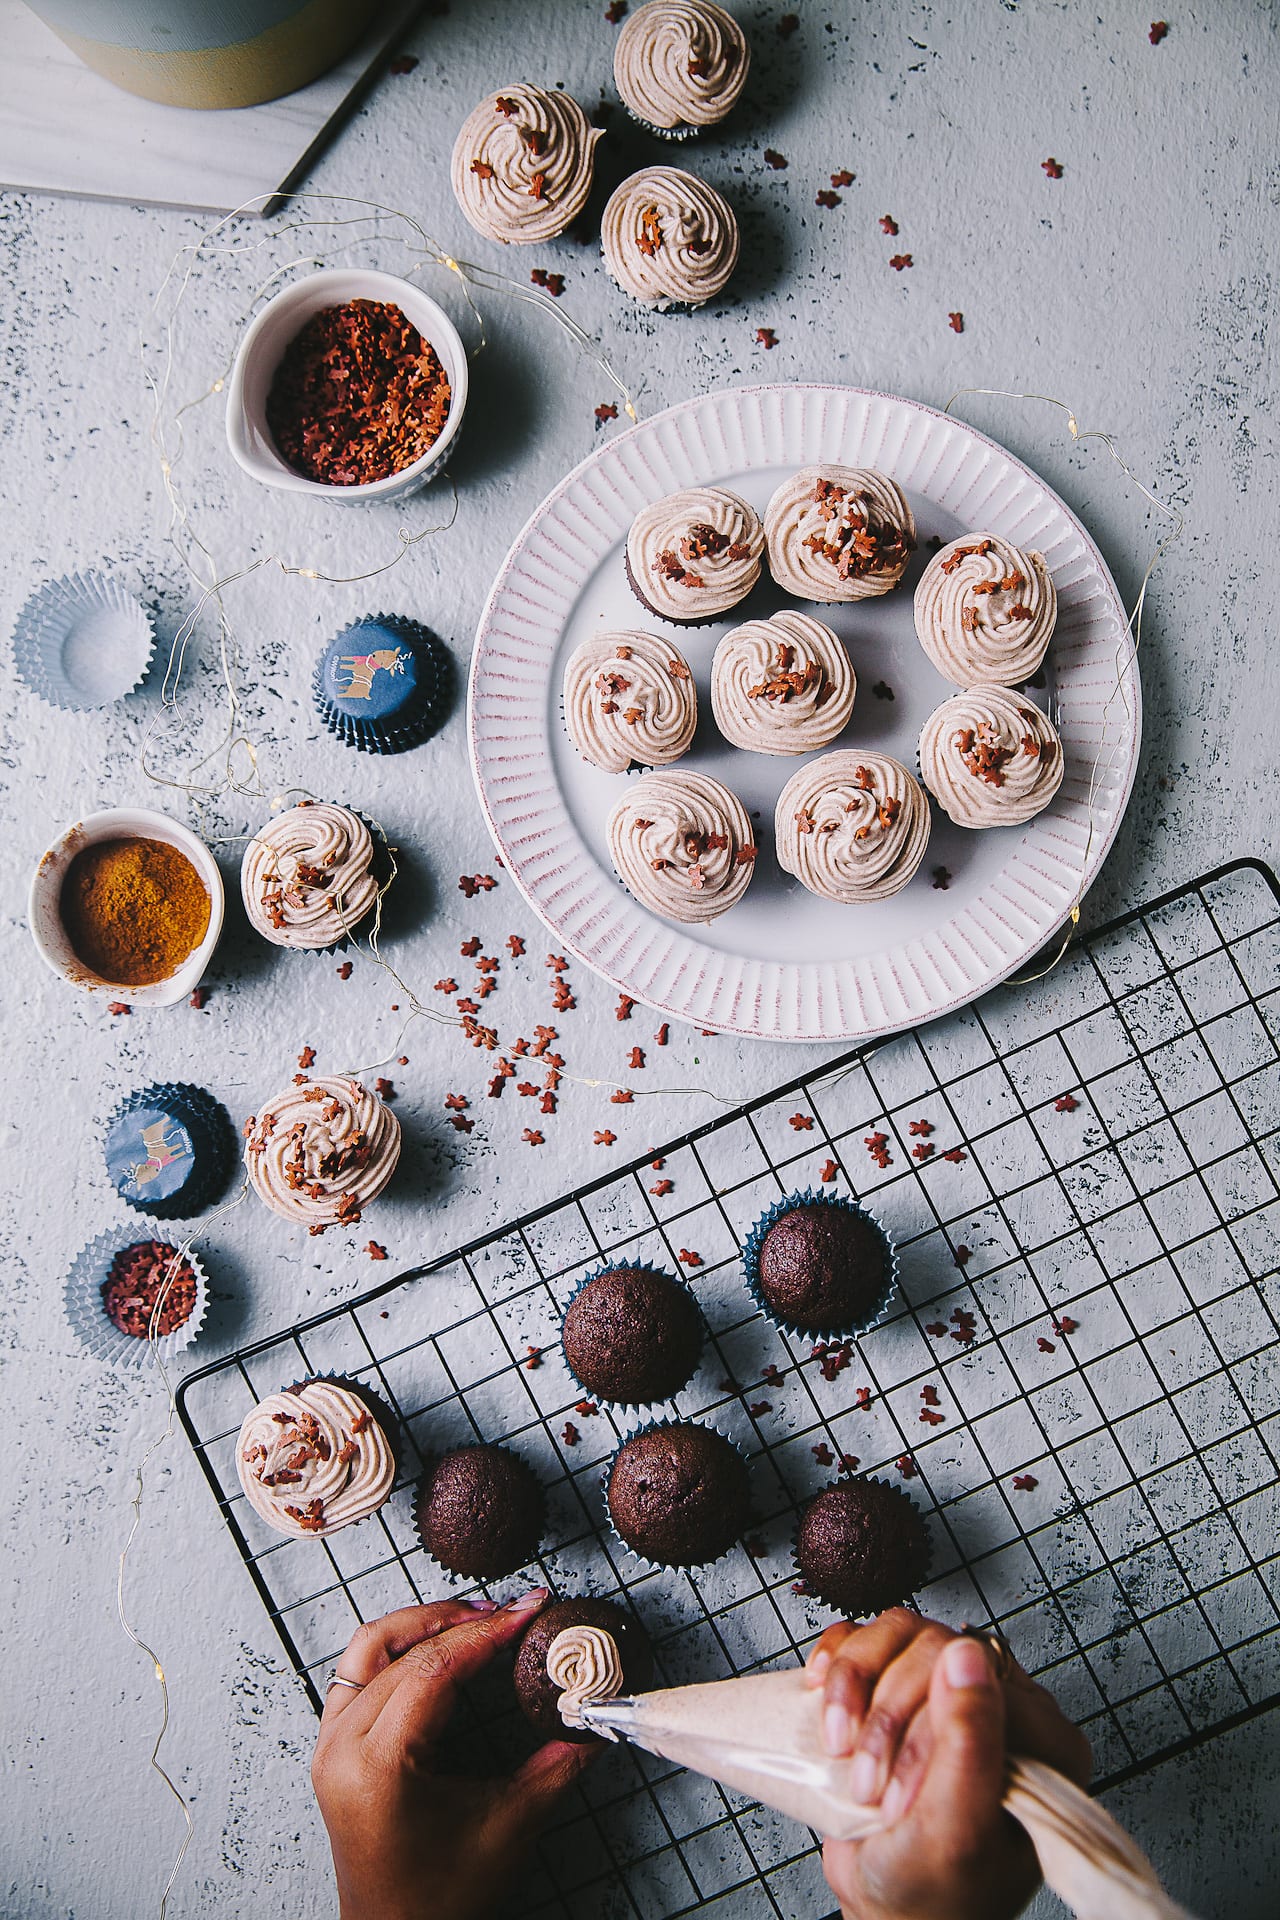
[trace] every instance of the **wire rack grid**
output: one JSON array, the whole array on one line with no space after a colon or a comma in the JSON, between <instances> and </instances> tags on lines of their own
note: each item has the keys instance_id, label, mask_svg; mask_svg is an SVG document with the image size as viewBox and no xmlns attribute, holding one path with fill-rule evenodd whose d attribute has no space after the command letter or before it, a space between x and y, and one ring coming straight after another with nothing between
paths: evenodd
<instances>
[{"instance_id":1,"label":"wire rack grid","mask_svg":"<svg viewBox=\"0 0 1280 1920\"><path fill-rule=\"evenodd\" d=\"M1091 1737L1101 1785L1112 1784L1280 1701L1280 890L1268 868L1241 860L1147 905L1082 940L1043 978L789 1083L549 1207L190 1376L178 1392L181 1419L254 1583L309 1694L362 1618L462 1590L424 1554L412 1529L412 1485L425 1456L464 1440L508 1441L537 1469L548 1491L548 1527L534 1573L557 1591L602 1593L630 1607L653 1643L660 1684L712 1678L796 1662L831 1616L799 1585L790 1553L798 1506L849 1464L905 1485L928 1514L934 1561L918 1605L943 1619L995 1625ZM654 1261L691 1279L708 1325L704 1364L667 1413L710 1420L752 1454L755 1525L740 1547L695 1575L642 1569L606 1531L600 1475L629 1424L580 1403L557 1344L563 1305L588 1271L618 1257ZM522 1893L521 1913L666 1920L691 1912L804 1919L830 1911L812 1834L697 1777L628 1750L592 1770ZM263 1526L240 1493L233 1452L241 1418L263 1393L326 1370L368 1385L396 1415L404 1456L395 1494L375 1518L324 1540L286 1541ZM888 1318L853 1345L824 1354L778 1335L755 1313L742 1285L740 1247L754 1221L780 1195L816 1186L861 1198L899 1245L901 1291ZM466 1702L463 1751L508 1766L526 1736L508 1684L498 1675Z\"/></svg>"}]
</instances>

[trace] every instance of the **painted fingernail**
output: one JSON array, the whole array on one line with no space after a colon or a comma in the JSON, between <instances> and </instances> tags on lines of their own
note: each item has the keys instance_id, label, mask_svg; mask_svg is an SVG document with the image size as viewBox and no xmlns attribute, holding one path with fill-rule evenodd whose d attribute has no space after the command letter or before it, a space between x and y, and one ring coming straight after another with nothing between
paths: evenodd
<instances>
[{"instance_id":1,"label":"painted fingernail","mask_svg":"<svg viewBox=\"0 0 1280 1920\"><path fill-rule=\"evenodd\" d=\"M828 1753L834 1757L840 1757L848 1753L852 1744L853 1730L849 1714L843 1705L833 1703L826 1706L823 1716L823 1730L824 1740Z\"/></svg>"},{"instance_id":2,"label":"painted fingernail","mask_svg":"<svg viewBox=\"0 0 1280 1920\"><path fill-rule=\"evenodd\" d=\"M469 1599L466 1603L473 1612L484 1615L492 1614L498 1610L498 1603L485 1598Z\"/></svg>"},{"instance_id":3,"label":"painted fingernail","mask_svg":"<svg viewBox=\"0 0 1280 1920\"><path fill-rule=\"evenodd\" d=\"M812 1689L822 1685L831 1665L831 1654L825 1650L820 1650L812 1657L805 1670L806 1682Z\"/></svg>"},{"instance_id":4,"label":"painted fingernail","mask_svg":"<svg viewBox=\"0 0 1280 1920\"><path fill-rule=\"evenodd\" d=\"M549 1596L549 1589L545 1587L537 1587L507 1602L503 1610L515 1613L533 1610L542 1604Z\"/></svg>"},{"instance_id":5,"label":"painted fingernail","mask_svg":"<svg viewBox=\"0 0 1280 1920\"><path fill-rule=\"evenodd\" d=\"M990 1686L994 1680L993 1668L983 1649L974 1639L962 1636L951 1641L944 1650L942 1655L944 1676L949 1686L956 1689Z\"/></svg>"},{"instance_id":6,"label":"painted fingernail","mask_svg":"<svg viewBox=\"0 0 1280 1920\"><path fill-rule=\"evenodd\" d=\"M891 1824L897 1820L905 1809L907 1792L904 1785L896 1776L890 1780L880 1803L881 1814L886 1824Z\"/></svg>"},{"instance_id":7,"label":"painted fingernail","mask_svg":"<svg viewBox=\"0 0 1280 1920\"><path fill-rule=\"evenodd\" d=\"M852 1799L859 1804L871 1804L875 1801L879 1778L879 1764L875 1756L864 1751L854 1757L849 1776L849 1789Z\"/></svg>"}]
</instances>

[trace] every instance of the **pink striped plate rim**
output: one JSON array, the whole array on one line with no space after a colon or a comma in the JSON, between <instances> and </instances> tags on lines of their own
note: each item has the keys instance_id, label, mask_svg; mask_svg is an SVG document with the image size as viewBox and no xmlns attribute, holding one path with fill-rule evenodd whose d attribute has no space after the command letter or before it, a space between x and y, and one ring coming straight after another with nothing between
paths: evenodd
<instances>
[{"instance_id":1,"label":"pink striped plate rim","mask_svg":"<svg viewBox=\"0 0 1280 1920\"><path fill-rule=\"evenodd\" d=\"M479 623L469 687L469 745L480 804L508 874L560 945L637 1001L696 1026L767 1040L866 1042L957 1010L1024 966L1061 927L1097 873L1117 833L1136 773L1142 704L1135 654L1118 591L1092 538L1068 507L1027 467L969 425L914 401L850 387L781 385L716 391L670 408L600 446L556 487L531 516L501 566ZM975 833L955 827L934 807L931 842L918 875L891 900L854 907L818 900L777 866L771 827L776 796L801 760L743 752L720 739L710 713L710 664L716 641L732 626L794 603L767 579L720 623L681 628L646 612L631 593L622 563L628 529L641 506L685 486L723 484L762 509L776 486L799 467L825 461L883 469L904 488L916 516L920 548L899 591L844 607L809 606L846 641L859 681L852 719L833 746L886 750L914 769L921 724L951 692L915 639L911 594L936 539L986 529L1044 555L1059 592L1059 619L1038 698L1054 718L1065 744L1066 776L1053 804L1027 826ZM700 724L686 763L725 782L757 819L758 865L745 899L707 927L676 926L640 907L613 873L605 841L605 818L629 775L609 775L581 761L564 732L560 684L567 655L589 633L626 628L659 632L682 649L697 681Z\"/></svg>"}]
</instances>

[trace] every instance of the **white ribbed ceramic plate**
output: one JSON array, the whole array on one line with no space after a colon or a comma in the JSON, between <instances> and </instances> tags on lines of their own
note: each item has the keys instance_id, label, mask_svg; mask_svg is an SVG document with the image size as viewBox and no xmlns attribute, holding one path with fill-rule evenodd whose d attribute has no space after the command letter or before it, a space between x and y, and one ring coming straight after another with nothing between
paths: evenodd
<instances>
[{"instance_id":1,"label":"white ribbed ceramic plate","mask_svg":"<svg viewBox=\"0 0 1280 1920\"><path fill-rule=\"evenodd\" d=\"M603 444L551 493L522 530L501 568L480 621L470 681L470 746L480 802L508 873L560 944L637 1000L698 1026L775 1040L867 1041L965 1005L1027 962L1061 926L1105 859L1131 793L1140 735L1141 703L1136 665L1119 594L1090 536L1057 496L1021 463L966 424L911 401L856 389L810 385L719 391L675 407ZM859 681L853 717L835 745L886 749L914 768L919 728L950 692L914 638L912 591L929 553L926 541L985 528L1044 554L1058 587L1060 612L1043 695L1064 739L1067 772L1054 804L1026 827L966 833L935 811L931 843L918 876L891 900L855 908L818 900L778 867L771 848L774 801L799 761L741 752L719 738L711 714L708 671L715 643L730 626L792 603L767 579L722 623L680 629L643 612L624 579L623 552L630 523L642 505L684 486L721 483L763 508L775 486L794 469L820 460L880 467L907 491L922 544L899 592L846 607L813 607L847 641ZM681 928L640 907L617 880L606 852L605 819L627 775L609 775L582 762L564 734L560 690L565 657L590 632L644 626L678 640L698 682L699 730L688 763L724 781L760 819L758 869L744 901L705 928ZM945 891L932 885L936 867L951 874ZM891 701L872 692L879 681L893 688Z\"/></svg>"}]
</instances>

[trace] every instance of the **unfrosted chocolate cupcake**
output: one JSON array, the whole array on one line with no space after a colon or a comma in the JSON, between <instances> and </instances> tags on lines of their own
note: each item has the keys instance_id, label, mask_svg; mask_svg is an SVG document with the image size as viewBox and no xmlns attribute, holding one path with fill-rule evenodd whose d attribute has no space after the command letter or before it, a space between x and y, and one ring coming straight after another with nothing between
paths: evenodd
<instances>
[{"instance_id":1,"label":"unfrosted chocolate cupcake","mask_svg":"<svg viewBox=\"0 0 1280 1920\"><path fill-rule=\"evenodd\" d=\"M878 1480L859 1477L831 1485L812 1500L800 1520L795 1549L797 1567L813 1595L850 1616L869 1616L908 1599L928 1578L929 1542L923 1518L911 1500L896 1488Z\"/></svg>"},{"instance_id":2,"label":"unfrosted chocolate cupcake","mask_svg":"<svg viewBox=\"0 0 1280 1920\"><path fill-rule=\"evenodd\" d=\"M427 1551L446 1571L476 1579L491 1579L518 1569L534 1556L540 1540L545 1514L543 1491L534 1473L520 1457L500 1446L479 1444L448 1451L429 1466L419 1482L415 1505L415 1520L420 1540Z\"/></svg>"},{"instance_id":3,"label":"unfrosted chocolate cupcake","mask_svg":"<svg viewBox=\"0 0 1280 1920\"><path fill-rule=\"evenodd\" d=\"M669 1423L646 1428L628 1439L617 1453L608 1474L606 1497L611 1524L623 1543L636 1554L654 1564L678 1567L705 1564L725 1553L748 1524L750 1496L747 1464L737 1447L714 1429L697 1423Z\"/></svg>"},{"instance_id":4,"label":"unfrosted chocolate cupcake","mask_svg":"<svg viewBox=\"0 0 1280 1920\"><path fill-rule=\"evenodd\" d=\"M843 1337L866 1328L880 1314L892 1287L895 1270L893 1250L878 1222L852 1202L806 1193L778 1203L758 1224L746 1250L747 1282L767 1314L785 1330L825 1337Z\"/></svg>"},{"instance_id":5,"label":"unfrosted chocolate cupcake","mask_svg":"<svg viewBox=\"0 0 1280 1920\"><path fill-rule=\"evenodd\" d=\"M622 1664L622 1694L646 1690L652 1679L652 1659L646 1639L629 1615L613 1602L585 1596L554 1602L536 1617L519 1643L512 1680L520 1707L537 1732L545 1738L585 1743L599 1738L587 1729L566 1727L559 1710L561 1690L547 1673L547 1651L558 1635L569 1628L590 1627L608 1634L615 1642Z\"/></svg>"},{"instance_id":6,"label":"unfrosted chocolate cupcake","mask_svg":"<svg viewBox=\"0 0 1280 1920\"><path fill-rule=\"evenodd\" d=\"M566 1311L562 1329L563 1350L571 1372L588 1394L605 1401L637 1406L668 1399L687 1383L697 1364L702 1342L702 1319L687 1286L665 1273L649 1267L620 1265L591 1276L578 1291Z\"/></svg>"}]
</instances>

